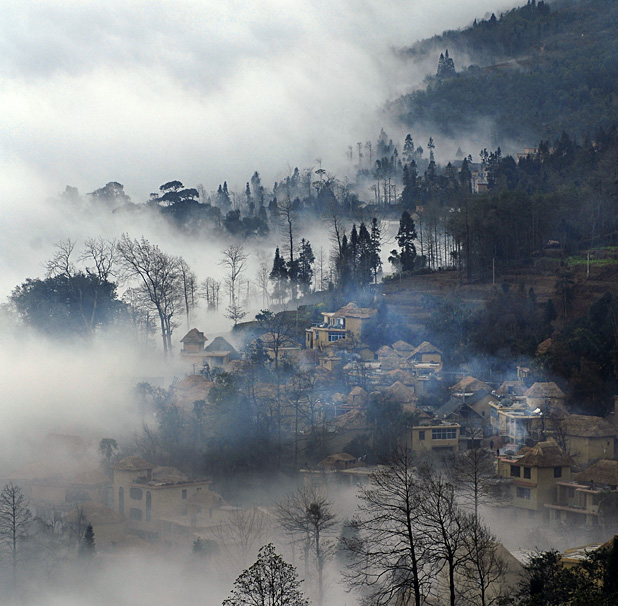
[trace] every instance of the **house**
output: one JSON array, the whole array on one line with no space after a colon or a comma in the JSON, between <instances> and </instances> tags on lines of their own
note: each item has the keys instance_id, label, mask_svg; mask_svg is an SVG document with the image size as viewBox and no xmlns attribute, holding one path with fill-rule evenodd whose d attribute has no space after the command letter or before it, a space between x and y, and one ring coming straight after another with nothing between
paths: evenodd
<instances>
[{"instance_id":1,"label":"house","mask_svg":"<svg viewBox=\"0 0 618 606\"><path fill-rule=\"evenodd\" d=\"M483 398L487 393L484 389L468 398L464 398L453 396L445 403L434 411L435 417L439 419L459 423L463 428L471 430L474 434L478 435L487 433L485 427L489 428L489 414L485 415L476 410L473 405L474 402L477 397Z\"/></svg>"},{"instance_id":2,"label":"house","mask_svg":"<svg viewBox=\"0 0 618 606\"><path fill-rule=\"evenodd\" d=\"M577 463L581 465L587 465L599 459L613 458L615 454L616 428L607 421L601 417L584 415L570 415L562 421L560 428L567 450Z\"/></svg>"},{"instance_id":3,"label":"house","mask_svg":"<svg viewBox=\"0 0 618 606\"><path fill-rule=\"evenodd\" d=\"M455 395L459 394L461 396L470 395L482 389L488 392L491 392L491 387L486 383L472 376L466 376L456 383L450 388L450 392Z\"/></svg>"},{"instance_id":4,"label":"house","mask_svg":"<svg viewBox=\"0 0 618 606\"><path fill-rule=\"evenodd\" d=\"M236 349L225 339L219 336L214 339L204 350L202 354L203 363L207 363L211 367L227 367L232 361L240 358L240 356Z\"/></svg>"},{"instance_id":5,"label":"house","mask_svg":"<svg viewBox=\"0 0 618 606\"><path fill-rule=\"evenodd\" d=\"M442 351L427 341L424 341L407 356L407 360L411 363L414 371L417 376L423 376L441 371L443 366L442 363Z\"/></svg>"},{"instance_id":6,"label":"house","mask_svg":"<svg viewBox=\"0 0 618 606\"><path fill-rule=\"evenodd\" d=\"M557 493L555 503L545 505L549 512L551 522L559 522L579 526L594 527L599 525L599 505L602 497L611 492L618 493L618 461L613 460L601 459L582 472L578 474L570 481L565 480L557 483Z\"/></svg>"},{"instance_id":7,"label":"house","mask_svg":"<svg viewBox=\"0 0 618 606\"><path fill-rule=\"evenodd\" d=\"M360 341L361 337L363 324L373 317L377 310L370 308L360 308L355 303L351 302L335 312L323 312L323 322L315 324L310 328L305 330L305 344L308 349L322 349L330 343L343 339L352 340L356 342Z\"/></svg>"},{"instance_id":8,"label":"house","mask_svg":"<svg viewBox=\"0 0 618 606\"><path fill-rule=\"evenodd\" d=\"M540 408L545 411L546 407L550 405L557 404L563 405L566 397L564 393L555 382L535 382L524 394L527 406L532 409Z\"/></svg>"},{"instance_id":9,"label":"house","mask_svg":"<svg viewBox=\"0 0 618 606\"><path fill-rule=\"evenodd\" d=\"M525 447L520 450L517 455L497 457L497 476L511 480L511 489L512 505L516 510L527 511L530 518L546 518L547 510L545 506L556 502L556 487L559 482L569 481L571 477L571 467L575 461L551 438L546 441L537 443L534 447Z\"/></svg>"},{"instance_id":10,"label":"house","mask_svg":"<svg viewBox=\"0 0 618 606\"><path fill-rule=\"evenodd\" d=\"M259 337L269 358L277 363L283 360L294 361L298 361L301 351L301 345L291 337L282 333L272 332L268 332Z\"/></svg>"},{"instance_id":11,"label":"house","mask_svg":"<svg viewBox=\"0 0 618 606\"><path fill-rule=\"evenodd\" d=\"M515 444L519 444L542 441L548 436L561 434L561 423L568 415L566 409L559 403L544 405L543 408L539 407L532 408L527 404L526 399L516 400L506 398L496 402L489 402L491 429L494 435L504 436L509 441Z\"/></svg>"},{"instance_id":12,"label":"house","mask_svg":"<svg viewBox=\"0 0 618 606\"><path fill-rule=\"evenodd\" d=\"M222 337L217 337L205 348L205 344L208 339L202 332L193 327L181 340L183 347L180 352L181 360L191 363L196 367L202 367L205 363L212 367L225 367L233 360L240 358L239 354L231 344Z\"/></svg>"},{"instance_id":13,"label":"house","mask_svg":"<svg viewBox=\"0 0 618 606\"><path fill-rule=\"evenodd\" d=\"M126 519L126 529L145 538L157 538L165 530L164 523L176 518L181 518L189 523L188 512L188 500L202 491L209 492L210 480L191 480L176 470L169 468L157 468L152 464L136 456L130 456L113 465L113 505L115 510Z\"/></svg>"},{"instance_id":14,"label":"house","mask_svg":"<svg viewBox=\"0 0 618 606\"><path fill-rule=\"evenodd\" d=\"M402 340L399 340L392 345L392 350L399 355L406 358L413 352L415 348L410 344Z\"/></svg>"},{"instance_id":15,"label":"house","mask_svg":"<svg viewBox=\"0 0 618 606\"><path fill-rule=\"evenodd\" d=\"M497 396L505 398L509 398L515 400L523 399L524 395L528 388L523 381L516 380L518 381L504 381L495 392Z\"/></svg>"},{"instance_id":16,"label":"house","mask_svg":"<svg viewBox=\"0 0 618 606\"><path fill-rule=\"evenodd\" d=\"M458 423L452 423L435 419L425 421L425 423L414 426L405 431L402 438L402 445L416 455L430 453L458 452L459 448L459 442L461 427Z\"/></svg>"},{"instance_id":17,"label":"house","mask_svg":"<svg viewBox=\"0 0 618 606\"><path fill-rule=\"evenodd\" d=\"M205 344L208 339L204 334L196 328L192 328L181 340L182 346L180 353L181 360L201 364Z\"/></svg>"}]
</instances>

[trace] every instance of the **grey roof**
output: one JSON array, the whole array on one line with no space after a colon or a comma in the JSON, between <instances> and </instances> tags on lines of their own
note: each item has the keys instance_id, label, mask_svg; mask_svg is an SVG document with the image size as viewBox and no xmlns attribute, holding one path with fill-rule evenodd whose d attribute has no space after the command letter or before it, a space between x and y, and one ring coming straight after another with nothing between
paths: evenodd
<instances>
[{"instance_id":1,"label":"grey roof","mask_svg":"<svg viewBox=\"0 0 618 606\"><path fill-rule=\"evenodd\" d=\"M214 339L205 349L206 352L217 353L229 352L236 353L235 348L227 341L222 337L219 336Z\"/></svg>"}]
</instances>

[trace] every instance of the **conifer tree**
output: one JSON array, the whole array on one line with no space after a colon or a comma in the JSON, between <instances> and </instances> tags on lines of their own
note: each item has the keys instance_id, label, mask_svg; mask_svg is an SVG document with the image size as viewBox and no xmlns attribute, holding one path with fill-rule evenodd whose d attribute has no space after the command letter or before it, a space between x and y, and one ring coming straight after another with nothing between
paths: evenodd
<instances>
[{"instance_id":1,"label":"conifer tree","mask_svg":"<svg viewBox=\"0 0 618 606\"><path fill-rule=\"evenodd\" d=\"M373 250L371 236L364 222L359 225L357 252L356 275L356 281L357 285L364 288L372 282L373 276L372 268L373 256Z\"/></svg>"},{"instance_id":2,"label":"conifer tree","mask_svg":"<svg viewBox=\"0 0 618 606\"><path fill-rule=\"evenodd\" d=\"M411 134L408 133L405 138L403 149L403 161L406 163L410 163L413 159L415 150L413 140Z\"/></svg>"},{"instance_id":3,"label":"conifer tree","mask_svg":"<svg viewBox=\"0 0 618 606\"><path fill-rule=\"evenodd\" d=\"M283 303L287 293L288 271L286 261L280 253L279 247L277 247L275 253L273 265L269 278L273 283L273 298L281 303Z\"/></svg>"},{"instance_id":4,"label":"conifer tree","mask_svg":"<svg viewBox=\"0 0 618 606\"><path fill-rule=\"evenodd\" d=\"M396 238L400 250L399 257L402 271L410 271L414 269L414 265L417 254L414 242L417 236L414 221L408 212L404 211L400 220L400 226Z\"/></svg>"},{"instance_id":5,"label":"conifer tree","mask_svg":"<svg viewBox=\"0 0 618 606\"><path fill-rule=\"evenodd\" d=\"M297 262L298 264L297 281L302 294L307 295L310 291L313 278L313 265L315 258L311 245L308 241L302 238Z\"/></svg>"}]
</instances>

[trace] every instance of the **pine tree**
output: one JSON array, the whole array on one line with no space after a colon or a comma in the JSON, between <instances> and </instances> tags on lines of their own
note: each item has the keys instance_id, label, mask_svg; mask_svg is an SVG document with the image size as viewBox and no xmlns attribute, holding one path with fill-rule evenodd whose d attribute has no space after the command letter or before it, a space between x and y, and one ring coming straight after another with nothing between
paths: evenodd
<instances>
[{"instance_id":1,"label":"pine tree","mask_svg":"<svg viewBox=\"0 0 618 606\"><path fill-rule=\"evenodd\" d=\"M352 279L355 284L358 284L358 239L358 232L355 224L353 224L352 229L350 234L349 245L349 258L351 263L351 267Z\"/></svg>"},{"instance_id":2,"label":"pine tree","mask_svg":"<svg viewBox=\"0 0 618 606\"><path fill-rule=\"evenodd\" d=\"M356 275L356 284L363 288L369 285L372 281L373 275L372 270L373 254L371 236L364 222L359 225L357 252Z\"/></svg>"},{"instance_id":3,"label":"pine tree","mask_svg":"<svg viewBox=\"0 0 618 606\"><path fill-rule=\"evenodd\" d=\"M445 62L445 58L443 53L441 53L439 58L437 70L436 75L439 79L440 78L444 76Z\"/></svg>"},{"instance_id":4,"label":"pine tree","mask_svg":"<svg viewBox=\"0 0 618 606\"><path fill-rule=\"evenodd\" d=\"M403 162L410 163L413 159L415 150L413 140L411 134L407 134L404 142L403 151Z\"/></svg>"},{"instance_id":5,"label":"pine tree","mask_svg":"<svg viewBox=\"0 0 618 606\"><path fill-rule=\"evenodd\" d=\"M298 259L298 267L297 280L302 294L307 295L311 290L311 286L313 278L313 264L315 260L311 245L308 241L303 238L301 241Z\"/></svg>"},{"instance_id":6,"label":"pine tree","mask_svg":"<svg viewBox=\"0 0 618 606\"><path fill-rule=\"evenodd\" d=\"M273 292L273 298L281 303L283 303L287 293L288 273L286 261L280 253L279 247L277 247L275 253L273 265L269 278L274 283Z\"/></svg>"},{"instance_id":7,"label":"pine tree","mask_svg":"<svg viewBox=\"0 0 618 606\"><path fill-rule=\"evenodd\" d=\"M399 258L401 265L402 271L413 271L417 253L414 241L417 236L414 222L409 213L404 211L400 220L400 226L396 238L398 244L400 249Z\"/></svg>"}]
</instances>

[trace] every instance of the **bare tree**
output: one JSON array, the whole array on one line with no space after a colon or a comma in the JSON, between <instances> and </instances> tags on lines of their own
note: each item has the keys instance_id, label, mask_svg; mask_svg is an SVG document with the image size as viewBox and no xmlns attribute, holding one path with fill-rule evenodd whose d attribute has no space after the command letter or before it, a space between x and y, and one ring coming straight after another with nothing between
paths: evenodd
<instances>
[{"instance_id":1,"label":"bare tree","mask_svg":"<svg viewBox=\"0 0 618 606\"><path fill-rule=\"evenodd\" d=\"M208 310L217 310L219 305L220 292L221 282L211 277L207 277L202 283L200 291L200 294L206 299Z\"/></svg>"},{"instance_id":2,"label":"bare tree","mask_svg":"<svg viewBox=\"0 0 618 606\"><path fill-rule=\"evenodd\" d=\"M323 576L325 563L334 555L333 542L328 540L328 532L337 522L330 500L318 487L312 485L301 487L277 505L277 516L279 523L285 532L302 543L305 561L306 576L308 576L308 562L313 557L317 575L318 604L323 605L324 589Z\"/></svg>"},{"instance_id":3,"label":"bare tree","mask_svg":"<svg viewBox=\"0 0 618 606\"><path fill-rule=\"evenodd\" d=\"M269 304L270 300L270 294L268 289L269 285L270 277L270 270L268 264L263 260L260 264L257 274L256 279L257 286L262 298L262 307L267 308Z\"/></svg>"},{"instance_id":4,"label":"bare tree","mask_svg":"<svg viewBox=\"0 0 618 606\"><path fill-rule=\"evenodd\" d=\"M290 282L291 294L292 299L296 299L297 293L297 262L294 258L294 232L296 217L293 203L288 193L285 199L279 204L278 209L283 232L288 241L289 252L288 273Z\"/></svg>"},{"instance_id":5,"label":"bare tree","mask_svg":"<svg viewBox=\"0 0 618 606\"><path fill-rule=\"evenodd\" d=\"M319 450L320 445L315 440L320 438L318 431L318 422L320 415L320 401L321 393L314 373L299 371L292 376L288 382L286 392L286 397L294 412L294 469L298 468L299 442L299 436L302 420L304 428L309 428L310 446L312 451Z\"/></svg>"},{"instance_id":6,"label":"bare tree","mask_svg":"<svg viewBox=\"0 0 618 606\"><path fill-rule=\"evenodd\" d=\"M182 285L182 290L187 326L188 331L190 328L192 311L197 305L196 293L197 285L197 278L195 274L190 268L187 262L183 259L179 257L178 264L178 268L180 273L180 277Z\"/></svg>"},{"instance_id":7,"label":"bare tree","mask_svg":"<svg viewBox=\"0 0 618 606\"><path fill-rule=\"evenodd\" d=\"M76 268L71 260L71 256L76 246L76 242L70 239L66 239L55 244L54 247L56 251L53 257L45 264L47 277L54 277L63 276L70 280L77 272Z\"/></svg>"},{"instance_id":8,"label":"bare tree","mask_svg":"<svg viewBox=\"0 0 618 606\"><path fill-rule=\"evenodd\" d=\"M355 536L343 539L344 545L351 554L351 562L346 577L349 586L357 590L364 590L370 603L380 606L394 603L403 604L413 603L417 606L422 606L431 586L433 562L430 549L431 545L421 526L421 504L423 496L411 462L406 452L400 452L388 464L371 474L369 485L360 489L358 511L352 522L352 527L357 531Z\"/></svg>"},{"instance_id":9,"label":"bare tree","mask_svg":"<svg viewBox=\"0 0 618 606\"><path fill-rule=\"evenodd\" d=\"M477 519L472 518L470 523L464 547L469 557L467 562L458 570L457 581L458 591L462 599L471 606L491 606L502 602L508 589L505 585L504 578L506 570L506 562L501 558L498 548L498 542L489 529Z\"/></svg>"},{"instance_id":10,"label":"bare tree","mask_svg":"<svg viewBox=\"0 0 618 606\"><path fill-rule=\"evenodd\" d=\"M456 576L459 570L471 562L471 552L467 547L472 527L475 522L473 516L463 511L459 506L455 498L454 487L443 475L429 467L422 472L419 487L423 496L419 503L419 512L421 516L421 528L428 541L430 558L437 568L437 573L446 571L450 606L455 606L457 598Z\"/></svg>"},{"instance_id":11,"label":"bare tree","mask_svg":"<svg viewBox=\"0 0 618 606\"><path fill-rule=\"evenodd\" d=\"M25 497L21 488L11 482L5 485L0 495L0 543L5 551L9 553L11 561L14 588L17 582L17 570L21 545L29 533L32 522L32 515L29 509L29 504Z\"/></svg>"},{"instance_id":12,"label":"bare tree","mask_svg":"<svg viewBox=\"0 0 618 606\"><path fill-rule=\"evenodd\" d=\"M255 317L262 332L262 340L265 344L273 353L275 370L278 370L281 353L282 349L293 340L294 331L290 321L285 312L274 313L268 310L262 310Z\"/></svg>"},{"instance_id":13,"label":"bare tree","mask_svg":"<svg viewBox=\"0 0 618 606\"><path fill-rule=\"evenodd\" d=\"M479 506L488 504L504 502L506 490L500 490L505 485L495 478L495 466L493 457L487 450L480 448L474 448L463 452L455 454L449 462L449 479L460 490L459 495L463 503L472 506L475 519L479 519Z\"/></svg>"},{"instance_id":14,"label":"bare tree","mask_svg":"<svg viewBox=\"0 0 618 606\"><path fill-rule=\"evenodd\" d=\"M238 304L240 282L242 274L245 272L247 259L248 257L241 245L230 245L229 247L221 251L223 257L219 264L225 267L228 273L225 279L225 285L229 295L230 306L234 307Z\"/></svg>"},{"instance_id":15,"label":"bare tree","mask_svg":"<svg viewBox=\"0 0 618 606\"><path fill-rule=\"evenodd\" d=\"M211 529L212 536L222 548L232 562L244 568L247 564L248 558L253 556L257 547L269 535L271 528L271 519L260 509L256 507L250 509L236 508L224 521Z\"/></svg>"},{"instance_id":16,"label":"bare tree","mask_svg":"<svg viewBox=\"0 0 618 606\"><path fill-rule=\"evenodd\" d=\"M114 275L114 266L117 260L116 240L106 240L100 237L98 238L89 238L84 242L85 248L80 257L80 261L88 263L89 262L95 263L93 267L86 266L86 272L90 275L94 275L101 281L109 281Z\"/></svg>"},{"instance_id":17,"label":"bare tree","mask_svg":"<svg viewBox=\"0 0 618 606\"><path fill-rule=\"evenodd\" d=\"M180 259L162 252L158 246L150 244L146 239L134 240L124 233L117 245L121 267L127 277L138 280L142 290L152 305L156 310L159 317L164 354L166 358L172 347L171 336L175 327L174 318L182 296L182 283L179 268Z\"/></svg>"}]
</instances>

